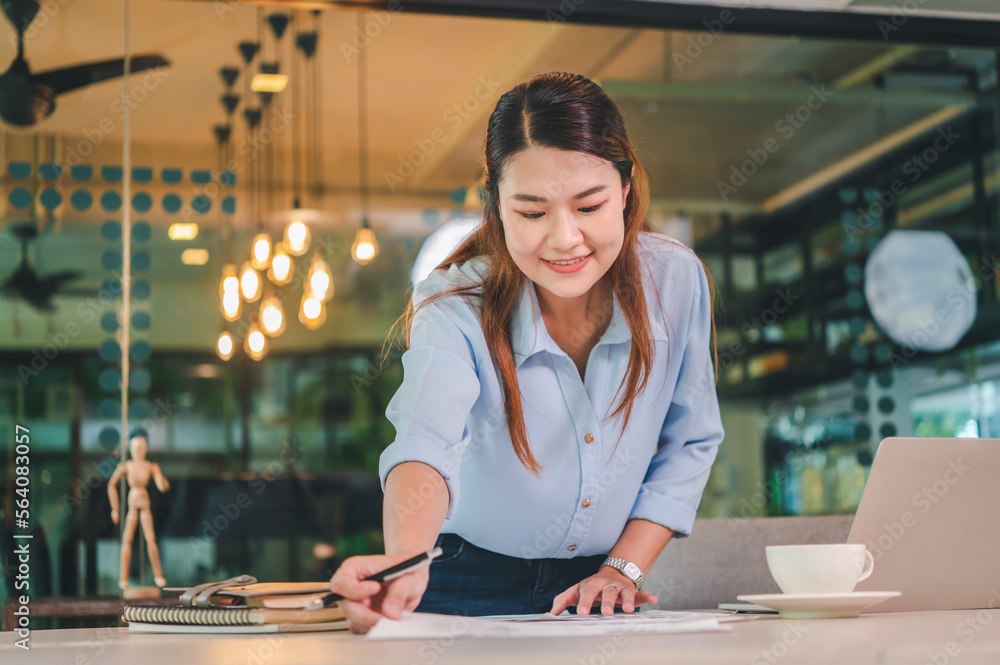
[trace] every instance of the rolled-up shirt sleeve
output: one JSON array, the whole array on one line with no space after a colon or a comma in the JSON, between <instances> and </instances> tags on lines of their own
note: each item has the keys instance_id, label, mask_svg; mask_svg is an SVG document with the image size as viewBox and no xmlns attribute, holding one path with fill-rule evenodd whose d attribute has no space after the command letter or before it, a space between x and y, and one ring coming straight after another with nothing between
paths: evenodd
<instances>
[{"instance_id":1,"label":"rolled-up shirt sleeve","mask_svg":"<svg viewBox=\"0 0 1000 665\"><path fill-rule=\"evenodd\" d=\"M438 471L446 482L450 494L447 518L452 517L459 498L459 471L462 454L470 439L468 416L480 393L480 384L472 345L455 320L462 317L463 300L457 297L450 297L418 307L412 321L409 347L402 357L404 375L402 383L387 407L386 415L396 430L396 439L382 453L379 464L379 474L384 491L386 478L393 467L403 462L416 461L429 465Z\"/></svg>"},{"instance_id":2,"label":"rolled-up shirt sleeve","mask_svg":"<svg viewBox=\"0 0 1000 665\"><path fill-rule=\"evenodd\" d=\"M677 381L659 438L658 449L651 461L630 516L658 523L675 531L677 536L688 536L693 526L695 515L723 434L711 353L711 337L712 305L706 275L699 261L697 265L697 277L692 280L694 295L683 348L671 348L671 361L681 352Z\"/></svg>"}]
</instances>

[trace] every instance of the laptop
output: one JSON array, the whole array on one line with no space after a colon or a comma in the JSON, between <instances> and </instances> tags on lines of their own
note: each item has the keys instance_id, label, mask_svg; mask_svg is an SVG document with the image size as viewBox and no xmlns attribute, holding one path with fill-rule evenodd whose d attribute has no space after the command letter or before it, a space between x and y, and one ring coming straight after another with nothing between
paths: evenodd
<instances>
[{"instance_id":1,"label":"laptop","mask_svg":"<svg viewBox=\"0 0 1000 665\"><path fill-rule=\"evenodd\" d=\"M876 605L865 611L892 611L1000 608L1000 439L970 438L922 438L894 437L883 440L877 451L847 542L865 544L876 562L871 576L858 584L855 591L901 591L902 595Z\"/></svg>"}]
</instances>

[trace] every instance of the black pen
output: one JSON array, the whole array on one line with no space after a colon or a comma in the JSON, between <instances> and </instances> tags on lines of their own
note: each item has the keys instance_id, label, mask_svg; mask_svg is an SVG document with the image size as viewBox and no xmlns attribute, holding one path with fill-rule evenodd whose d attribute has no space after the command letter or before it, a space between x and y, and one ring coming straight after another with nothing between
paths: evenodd
<instances>
[{"instance_id":1,"label":"black pen","mask_svg":"<svg viewBox=\"0 0 1000 665\"><path fill-rule=\"evenodd\" d=\"M433 559L441 555L443 551L439 546L429 551L420 554L389 568L385 569L363 579L363 581L385 582L431 564ZM321 609L345 598L341 595L333 592L315 600L304 608L308 610Z\"/></svg>"}]
</instances>

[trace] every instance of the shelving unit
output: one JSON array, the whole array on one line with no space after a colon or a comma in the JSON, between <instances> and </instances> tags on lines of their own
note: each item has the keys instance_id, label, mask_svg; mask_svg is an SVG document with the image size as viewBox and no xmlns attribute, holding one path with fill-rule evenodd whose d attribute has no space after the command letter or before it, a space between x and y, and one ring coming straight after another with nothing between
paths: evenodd
<instances>
[{"instance_id":1,"label":"shelving unit","mask_svg":"<svg viewBox=\"0 0 1000 665\"><path fill-rule=\"evenodd\" d=\"M996 211L1000 189L993 105L984 106L954 124L961 139L878 217L860 217L853 211L878 200L878 193L891 191L891 183L908 178L903 170L909 157L933 147L934 131L844 179L773 215L748 218L739 222L724 217L718 235L696 241L696 251L714 270L723 306L717 314L720 363L720 396L781 395L829 381L845 379L856 369L871 371L887 364L887 358L902 357L909 361L929 356L898 346L877 328L863 298L863 268L868 255L888 230L898 228L944 231L954 240L983 284L976 295L980 311L975 324L956 349L961 349L993 339L999 315L996 266L990 265L1000 254L1000 231ZM742 261L753 265L753 289L737 290L736 263ZM851 357L851 346L864 348L864 359ZM983 183L961 180L979 173ZM926 216L917 218L912 211L922 211Z\"/></svg>"}]
</instances>

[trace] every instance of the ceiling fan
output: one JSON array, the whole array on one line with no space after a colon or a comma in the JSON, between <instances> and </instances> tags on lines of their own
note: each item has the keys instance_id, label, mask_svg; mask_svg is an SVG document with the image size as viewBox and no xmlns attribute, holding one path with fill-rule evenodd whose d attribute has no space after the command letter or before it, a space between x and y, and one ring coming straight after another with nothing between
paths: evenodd
<instances>
[{"instance_id":1,"label":"ceiling fan","mask_svg":"<svg viewBox=\"0 0 1000 665\"><path fill-rule=\"evenodd\" d=\"M125 58L120 58L94 62L32 74L24 57L24 32L36 17L40 6L36 0L1 0L0 6L18 32L18 54L5 73L0 76L0 117L9 124L24 127L32 126L50 115L55 110L55 100L57 95L95 83L125 75ZM171 63L157 54L131 56L129 70L133 72L167 66Z\"/></svg>"},{"instance_id":2,"label":"ceiling fan","mask_svg":"<svg viewBox=\"0 0 1000 665\"><path fill-rule=\"evenodd\" d=\"M80 271L68 270L53 273L43 276L38 275L28 261L28 246L30 241L37 237L38 233L34 225L25 224L21 225L12 225L7 229L21 240L21 257L19 267L0 284L0 292L8 297L22 300L41 312L54 312L55 309L51 301L52 296L60 292L63 283L77 279L83 275Z\"/></svg>"}]
</instances>

